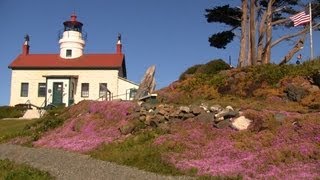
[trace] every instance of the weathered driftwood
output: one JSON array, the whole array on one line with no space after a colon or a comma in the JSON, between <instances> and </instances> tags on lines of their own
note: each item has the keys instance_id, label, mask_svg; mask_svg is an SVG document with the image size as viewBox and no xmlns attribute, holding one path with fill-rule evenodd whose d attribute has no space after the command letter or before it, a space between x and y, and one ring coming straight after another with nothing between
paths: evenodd
<instances>
[{"instance_id":1,"label":"weathered driftwood","mask_svg":"<svg viewBox=\"0 0 320 180\"><path fill-rule=\"evenodd\" d=\"M154 78L155 72L155 65L153 65L148 68L140 84L136 94L134 98L136 100L140 99L142 97L152 93L155 89L156 84L155 81L155 76Z\"/></svg>"}]
</instances>

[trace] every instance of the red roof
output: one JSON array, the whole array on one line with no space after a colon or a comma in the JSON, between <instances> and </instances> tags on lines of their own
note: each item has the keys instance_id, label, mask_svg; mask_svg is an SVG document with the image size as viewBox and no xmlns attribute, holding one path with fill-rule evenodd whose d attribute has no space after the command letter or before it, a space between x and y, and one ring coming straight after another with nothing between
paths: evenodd
<instances>
[{"instance_id":1,"label":"red roof","mask_svg":"<svg viewBox=\"0 0 320 180\"><path fill-rule=\"evenodd\" d=\"M59 54L29 54L27 55L19 55L9 66L9 68L14 69L22 69L26 68L39 69L43 69L47 68L54 69L88 69L97 68L101 69L108 68L125 68L124 55L122 54L90 54L82 55L81 57L73 59L65 59L61 58Z\"/></svg>"}]
</instances>

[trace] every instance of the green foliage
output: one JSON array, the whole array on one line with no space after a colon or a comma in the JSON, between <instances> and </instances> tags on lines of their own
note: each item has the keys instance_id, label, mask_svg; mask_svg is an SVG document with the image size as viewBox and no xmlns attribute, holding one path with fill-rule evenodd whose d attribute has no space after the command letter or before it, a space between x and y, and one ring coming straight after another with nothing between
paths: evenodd
<instances>
[{"instance_id":1,"label":"green foliage","mask_svg":"<svg viewBox=\"0 0 320 180\"><path fill-rule=\"evenodd\" d=\"M3 142L9 139L19 136L28 135L28 132L23 131L24 128L29 125L36 121L34 120L1 120L0 123L0 142Z\"/></svg>"},{"instance_id":2,"label":"green foliage","mask_svg":"<svg viewBox=\"0 0 320 180\"><path fill-rule=\"evenodd\" d=\"M203 74L212 75L216 74L223 70L227 70L231 68L230 67L226 62L221 59L215 59L217 60L213 60L202 66L198 68L197 73Z\"/></svg>"},{"instance_id":3,"label":"green foliage","mask_svg":"<svg viewBox=\"0 0 320 180\"><path fill-rule=\"evenodd\" d=\"M221 32L211 35L208 40L210 44L210 46L220 49L226 49L226 46L232 41L233 41L235 34L231 31L224 31L222 32Z\"/></svg>"},{"instance_id":4,"label":"green foliage","mask_svg":"<svg viewBox=\"0 0 320 180\"><path fill-rule=\"evenodd\" d=\"M3 106L1 107L0 108L0 119L5 118L15 118L22 117L25 110L26 109L15 107Z\"/></svg>"},{"instance_id":5,"label":"green foliage","mask_svg":"<svg viewBox=\"0 0 320 180\"><path fill-rule=\"evenodd\" d=\"M189 75L195 74L198 68L202 66L203 65L195 65L189 68L184 72L180 75L179 80L183 80L186 79L186 76Z\"/></svg>"},{"instance_id":6,"label":"green foliage","mask_svg":"<svg viewBox=\"0 0 320 180\"><path fill-rule=\"evenodd\" d=\"M7 160L0 160L0 179L11 180L46 180L53 179L53 178L49 173L40 171L36 169L29 167L30 166L16 164Z\"/></svg>"},{"instance_id":7,"label":"green foliage","mask_svg":"<svg viewBox=\"0 0 320 180\"><path fill-rule=\"evenodd\" d=\"M233 27L239 27L241 24L241 18L242 14L241 9L235 7L235 8L228 6L230 5L225 5L223 6L218 6L214 8L205 10L207 14L204 16L207 18L207 22L211 23L214 22L223 23Z\"/></svg>"},{"instance_id":8,"label":"green foliage","mask_svg":"<svg viewBox=\"0 0 320 180\"><path fill-rule=\"evenodd\" d=\"M183 173L178 170L172 165L164 161L161 154L171 147L158 147L153 144L154 139L164 133L158 130L150 131L142 132L133 137L127 139L123 142L116 142L111 144L105 145L94 151L90 153L92 157L104 160L118 163L124 165L137 167L137 168L157 173L171 175L182 175Z\"/></svg>"},{"instance_id":9,"label":"green foliage","mask_svg":"<svg viewBox=\"0 0 320 180\"><path fill-rule=\"evenodd\" d=\"M32 139L35 141L39 139L42 133L43 133L51 129L58 127L63 124L63 122L68 118L63 115L63 111L64 113L66 109L67 108L61 107L50 110L49 110L47 114L42 118L29 125L27 125L24 129L24 131L28 132L30 134L31 132Z\"/></svg>"},{"instance_id":10,"label":"green foliage","mask_svg":"<svg viewBox=\"0 0 320 180\"><path fill-rule=\"evenodd\" d=\"M211 61L205 64L201 64L195 65L187 69L186 71L181 74L179 80L185 80L188 75L192 75L196 74L198 77L199 78L203 78L203 76L208 75L212 76L213 75L218 73L223 70L227 70L230 69L230 66L225 62L221 59L214 59L216 60L211 60Z\"/></svg>"}]
</instances>

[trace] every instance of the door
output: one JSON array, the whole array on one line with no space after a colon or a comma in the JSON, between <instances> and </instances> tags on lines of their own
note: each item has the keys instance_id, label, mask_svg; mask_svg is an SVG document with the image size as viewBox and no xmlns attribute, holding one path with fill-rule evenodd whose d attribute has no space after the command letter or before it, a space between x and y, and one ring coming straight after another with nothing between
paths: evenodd
<instances>
[{"instance_id":1,"label":"door","mask_svg":"<svg viewBox=\"0 0 320 180\"><path fill-rule=\"evenodd\" d=\"M53 85L53 97L52 104L57 105L61 105L63 102L63 83L61 82L54 82Z\"/></svg>"}]
</instances>

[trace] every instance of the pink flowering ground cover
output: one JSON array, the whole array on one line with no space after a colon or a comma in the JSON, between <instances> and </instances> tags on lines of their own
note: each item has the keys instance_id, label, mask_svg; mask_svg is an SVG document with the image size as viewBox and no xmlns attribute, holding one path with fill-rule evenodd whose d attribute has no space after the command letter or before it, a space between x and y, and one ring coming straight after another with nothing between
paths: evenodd
<instances>
[{"instance_id":1,"label":"pink flowering ground cover","mask_svg":"<svg viewBox=\"0 0 320 180\"><path fill-rule=\"evenodd\" d=\"M159 137L154 141L154 145L159 146L169 144L173 142L180 142L174 145L183 147L184 151L180 152L168 152L162 157L182 170L197 169L198 175L229 176L241 176L246 179L312 179L320 176L320 124L317 119L301 121L301 128L297 129L293 128L291 122L286 123L275 130L266 130L259 132L238 132L231 130L222 130L214 128L209 124L191 121L180 122L173 126L171 134L164 135Z\"/></svg>"},{"instance_id":2,"label":"pink flowering ground cover","mask_svg":"<svg viewBox=\"0 0 320 180\"><path fill-rule=\"evenodd\" d=\"M59 148L71 151L86 152L96 148L100 145L104 143L109 143L121 137L120 131L117 129L127 123L126 117L127 113L135 106L132 102L121 102L105 101L97 102L91 101L87 107L87 113L84 114L74 115L64 123L64 125L58 128L48 132L42 137L37 141L33 143L36 146L54 148Z\"/></svg>"}]
</instances>

